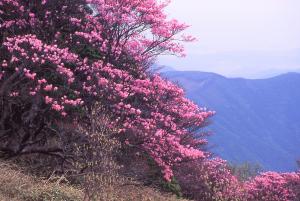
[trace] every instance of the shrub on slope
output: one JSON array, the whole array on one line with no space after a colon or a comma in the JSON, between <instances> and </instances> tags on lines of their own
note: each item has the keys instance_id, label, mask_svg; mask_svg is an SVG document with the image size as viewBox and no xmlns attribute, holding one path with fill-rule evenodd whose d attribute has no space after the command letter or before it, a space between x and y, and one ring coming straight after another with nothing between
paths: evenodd
<instances>
[{"instance_id":1,"label":"shrub on slope","mask_svg":"<svg viewBox=\"0 0 300 201\"><path fill-rule=\"evenodd\" d=\"M204 157L204 153L198 149L206 141L194 138L194 132L198 130L212 113L200 108L184 97L184 93L182 89L156 75L152 75L147 70L157 55L168 53L180 55L184 53L182 47L178 41L191 41L192 37L178 36L187 26L174 20L168 20L163 10L167 3L159 3L154 0L110 0L106 1L98 0L45 0L41 1L3 0L0 5L1 24L0 29L0 41L1 45L0 56L0 149L2 156L7 158L34 153L40 153L60 157L63 162L65 158L63 148L59 146L51 146L50 141L60 141L64 134L59 131L57 122L72 122L77 115L90 112L89 106L98 100L112 114L111 127L120 127L117 136L122 143L131 145L141 149L154 159L161 169L166 180L170 180L173 174L172 169L174 164L183 160L200 158Z\"/></svg>"}]
</instances>

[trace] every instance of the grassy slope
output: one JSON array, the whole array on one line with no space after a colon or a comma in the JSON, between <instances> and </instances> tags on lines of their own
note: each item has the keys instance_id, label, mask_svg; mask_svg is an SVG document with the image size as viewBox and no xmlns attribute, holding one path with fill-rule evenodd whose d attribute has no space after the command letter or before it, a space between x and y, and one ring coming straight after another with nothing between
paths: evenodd
<instances>
[{"instance_id":1,"label":"grassy slope","mask_svg":"<svg viewBox=\"0 0 300 201\"><path fill-rule=\"evenodd\" d=\"M24 173L18 167L4 163L0 161L0 201L70 201L80 201L84 200L84 194L83 190L74 187L69 185L63 184L58 184L58 182L51 182L33 177ZM185 200L175 198L177 197L172 195L162 193L152 188L141 186L143 185L130 185L132 186L112 187L106 191L104 191L108 193L102 195L96 200L103 201L165 201L183 201Z\"/></svg>"},{"instance_id":2,"label":"grassy slope","mask_svg":"<svg viewBox=\"0 0 300 201\"><path fill-rule=\"evenodd\" d=\"M65 185L61 185L56 183L47 182L25 174L20 170L17 167L0 162L0 200L3 201L25 201L30 200L34 201L47 200L58 200L67 200L65 201L74 200L82 200L83 192L79 189L69 186Z\"/></svg>"}]
</instances>

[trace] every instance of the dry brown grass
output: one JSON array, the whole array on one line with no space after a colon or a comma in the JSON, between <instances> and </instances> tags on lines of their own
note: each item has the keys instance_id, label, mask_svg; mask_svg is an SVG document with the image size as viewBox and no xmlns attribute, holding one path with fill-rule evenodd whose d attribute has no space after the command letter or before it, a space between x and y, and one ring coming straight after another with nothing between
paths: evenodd
<instances>
[{"instance_id":1,"label":"dry brown grass","mask_svg":"<svg viewBox=\"0 0 300 201\"><path fill-rule=\"evenodd\" d=\"M83 188L74 187L66 184L62 184L57 181L51 181L45 180L32 176L28 175L18 167L12 164L8 164L0 161L0 201L91 201L87 199L84 199L85 196ZM163 193L156 189L150 187L146 187L140 184L132 182L131 185L126 185L110 186L106 187L91 200L96 201L184 201L183 199L179 199L174 195Z\"/></svg>"},{"instance_id":2,"label":"dry brown grass","mask_svg":"<svg viewBox=\"0 0 300 201\"><path fill-rule=\"evenodd\" d=\"M48 201L57 201L61 200L70 201L78 201L82 200L83 196L83 191L79 189L64 184L60 184L57 182L50 182L46 180L39 179L35 177L27 175L22 171L18 167L11 164L0 162L0 197L1 201Z\"/></svg>"},{"instance_id":3,"label":"dry brown grass","mask_svg":"<svg viewBox=\"0 0 300 201\"><path fill-rule=\"evenodd\" d=\"M115 197L118 198L113 200L128 201L188 201L186 200L177 198L175 195L170 194L166 193L162 193L158 190L150 187L146 187L139 185L141 186L123 186L120 188L114 191Z\"/></svg>"}]
</instances>

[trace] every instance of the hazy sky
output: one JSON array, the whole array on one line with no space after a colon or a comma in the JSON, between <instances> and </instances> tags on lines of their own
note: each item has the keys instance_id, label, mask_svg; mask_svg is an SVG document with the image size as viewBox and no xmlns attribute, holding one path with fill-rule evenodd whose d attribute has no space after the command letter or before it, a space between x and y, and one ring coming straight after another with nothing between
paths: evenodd
<instances>
[{"instance_id":1,"label":"hazy sky","mask_svg":"<svg viewBox=\"0 0 300 201\"><path fill-rule=\"evenodd\" d=\"M268 74L284 71L300 70L300 0L173 0L167 11L170 16L191 25L187 32L197 37L198 41L186 47L188 56L182 59L178 59L173 57L163 57L158 60L160 64L171 66L179 70L191 70L210 71L229 76L262 77Z\"/></svg>"}]
</instances>

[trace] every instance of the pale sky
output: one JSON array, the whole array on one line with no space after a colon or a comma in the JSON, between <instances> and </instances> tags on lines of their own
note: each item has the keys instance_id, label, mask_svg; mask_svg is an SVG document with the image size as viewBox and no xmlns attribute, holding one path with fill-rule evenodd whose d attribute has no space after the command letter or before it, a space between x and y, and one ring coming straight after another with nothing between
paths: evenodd
<instances>
[{"instance_id":1,"label":"pale sky","mask_svg":"<svg viewBox=\"0 0 300 201\"><path fill-rule=\"evenodd\" d=\"M197 42L186 46L188 57L181 59L170 57L162 57L158 60L160 64L170 66L180 70L194 70L214 72L229 76L256 77L262 77L268 74L290 71L300 71L300 0L174 0L166 10L171 18L175 18L192 26L186 31L198 38Z\"/></svg>"}]
</instances>

